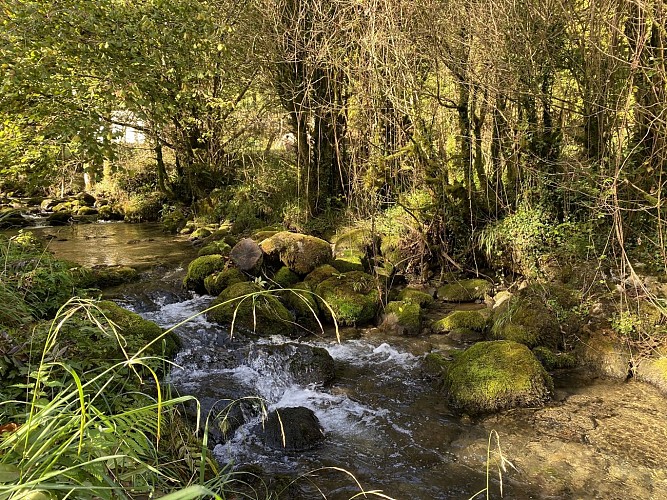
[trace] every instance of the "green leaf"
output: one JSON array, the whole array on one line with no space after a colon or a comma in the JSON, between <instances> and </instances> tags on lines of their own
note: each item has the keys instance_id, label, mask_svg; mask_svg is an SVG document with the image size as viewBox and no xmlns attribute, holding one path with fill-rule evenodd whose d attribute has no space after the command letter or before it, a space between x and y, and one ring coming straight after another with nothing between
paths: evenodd
<instances>
[{"instance_id":1,"label":"green leaf","mask_svg":"<svg viewBox=\"0 0 667 500\"><path fill-rule=\"evenodd\" d=\"M0 464L0 483L7 483L16 481L20 476L20 470L16 466L9 464Z\"/></svg>"}]
</instances>

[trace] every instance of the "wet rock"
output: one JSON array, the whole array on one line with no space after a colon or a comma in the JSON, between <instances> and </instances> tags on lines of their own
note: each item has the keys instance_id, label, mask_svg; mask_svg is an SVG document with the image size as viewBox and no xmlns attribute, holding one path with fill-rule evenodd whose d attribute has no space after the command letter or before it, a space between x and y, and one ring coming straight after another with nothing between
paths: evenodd
<instances>
[{"instance_id":1,"label":"wet rock","mask_svg":"<svg viewBox=\"0 0 667 500\"><path fill-rule=\"evenodd\" d=\"M295 328L292 316L285 306L272 294L265 291L256 283L246 282L232 285L226 289L212 302L211 307L218 306L206 313L208 319L215 322L228 325L261 335L268 336L281 334L288 336L295 334Z\"/></svg>"},{"instance_id":2,"label":"wet rock","mask_svg":"<svg viewBox=\"0 0 667 500\"><path fill-rule=\"evenodd\" d=\"M59 203L62 203L63 200L49 198L45 198L40 204L40 206L41 210L46 211L51 211L53 207Z\"/></svg>"},{"instance_id":3,"label":"wet rock","mask_svg":"<svg viewBox=\"0 0 667 500\"><path fill-rule=\"evenodd\" d=\"M204 283L206 277L218 271L223 271L227 260L221 255L209 255L199 257L195 259L189 264L187 274L183 282L186 289L202 294L206 293L206 289Z\"/></svg>"},{"instance_id":4,"label":"wet rock","mask_svg":"<svg viewBox=\"0 0 667 500\"><path fill-rule=\"evenodd\" d=\"M27 227L31 224L29 220L23 217L19 212L12 209L0 209L0 229L19 228Z\"/></svg>"},{"instance_id":5,"label":"wet rock","mask_svg":"<svg viewBox=\"0 0 667 500\"><path fill-rule=\"evenodd\" d=\"M422 326L422 314L420 304L398 301L394 301L388 303L383 312L380 327L383 330L392 334L398 335L415 336L420 334Z\"/></svg>"},{"instance_id":6,"label":"wet rock","mask_svg":"<svg viewBox=\"0 0 667 500\"><path fill-rule=\"evenodd\" d=\"M443 386L453 407L469 414L477 414L524 406L540 406L550 399L553 389L553 382L547 372L529 349L524 345L509 341L490 341L477 343L455 357L453 361L446 363L443 372Z\"/></svg>"},{"instance_id":7,"label":"wet rock","mask_svg":"<svg viewBox=\"0 0 667 500\"><path fill-rule=\"evenodd\" d=\"M317 267L331 262L332 258L332 252L330 244L324 240L312 236L284 231L282 231L269 238L262 241L260 245L262 250L269 260L276 262L280 262L294 272L300 275L307 275Z\"/></svg>"},{"instance_id":8,"label":"wet rock","mask_svg":"<svg viewBox=\"0 0 667 500\"><path fill-rule=\"evenodd\" d=\"M444 285L438 288L437 294L438 298L447 302L473 302L477 300L483 300L485 296L491 292L493 284L483 279L467 279Z\"/></svg>"},{"instance_id":9,"label":"wet rock","mask_svg":"<svg viewBox=\"0 0 667 500\"><path fill-rule=\"evenodd\" d=\"M317 447L325 438L325 433L318 419L312 410L304 407L285 407L271 411L258 433L265 445L273 449L291 452L304 451Z\"/></svg>"},{"instance_id":10,"label":"wet rock","mask_svg":"<svg viewBox=\"0 0 667 500\"><path fill-rule=\"evenodd\" d=\"M92 195L88 193L84 192L82 192L77 195L76 194L76 198L82 206L92 207L94 206L96 202L96 198Z\"/></svg>"},{"instance_id":11,"label":"wet rock","mask_svg":"<svg viewBox=\"0 0 667 500\"><path fill-rule=\"evenodd\" d=\"M314 384L326 384L332 381L335 376L334 360L326 349L305 344L291 343L272 345L255 345L248 355L251 364L264 364L272 367L272 372L287 372L297 384L305 385Z\"/></svg>"},{"instance_id":12,"label":"wet rock","mask_svg":"<svg viewBox=\"0 0 667 500\"><path fill-rule=\"evenodd\" d=\"M432 327L431 327L434 333L448 333L458 329L465 329L483 333L487 324L487 318L478 311L455 311L433 323Z\"/></svg>"},{"instance_id":13,"label":"wet rock","mask_svg":"<svg viewBox=\"0 0 667 500\"><path fill-rule=\"evenodd\" d=\"M253 274L258 273L263 263L263 254L261 249L256 242L249 238L244 238L237 243L232 249L230 253L230 258L236 267L243 271Z\"/></svg>"},{"instance_id":14,"label":"wet rock","mask_svg":"<svg viewBox=\"0 0 667 500\"><path fill-rule=\"evenodd\" d=\"M561 341L562 336L559 322L555 315L545 304L543 298L536 287L530 286L515 295L494 310L493 323L488 336L493 340L510 340L524 344L529 347L544 346L555 349Z\"/></svg>"},{"instance_id":15,"label":"wet rock","mask_svg":"<svg viewBox=\"0 0 667 500\"><path fill-rule=\"evenodd\" d=\"M248 281L247 276L242 272L236 268L229 268L208 276L204 280L204 286L208 294L215 296L219 295L223 290L234 284Z\"/></svg>"},{"instance_id":16,"label":"wet rock","mask_svg":"<svg viewBox=\"0 0 667 500\"><path fill-rule=\"evenodd\" d=\"M331 309L335 315L335 319L342 325L354 325L359 326L370 323L374 320L380 304L381 294L378 286L373 277L365 273L355 271L325 279L316 287L316 293ZM320 307L323 314L331 319L329 309L325 307Z\"/></svg>"},{"instance_id":17,"label":"wet rock","mask_svg":"<svg viewBox=\"0 0 667 500\"><path fill-rule=\"evenodd\" d=\"M48 225L55 226L61 226L68 225L72 220L72 213L67 211L55 211L49 215L46 221Z\"/></svg>"}]
</instances>

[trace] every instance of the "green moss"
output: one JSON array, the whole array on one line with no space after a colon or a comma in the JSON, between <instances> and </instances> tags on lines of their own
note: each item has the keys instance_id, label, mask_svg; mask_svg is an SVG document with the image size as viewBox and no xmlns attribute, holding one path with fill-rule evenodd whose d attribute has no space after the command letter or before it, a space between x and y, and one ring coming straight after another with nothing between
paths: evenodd
<instances>
[{"instance_id":1,"label":"green moss","mask_svg":"<svg viewBox=\"0 0 667 500\"><path fill-rule=\"evenodd\" d=\"M390 328L399 334L412 336L421 333L422 319L422 312L419 304L399 301L394 301L388 303L384 311L383 328Z\"/></svg>"},{"instance_id":2,"label":"green moss","mask_svg":"<svg viewBox=\"0 0 667 500\"><path fill-rule=\"evenodd\" d=\"M360 251L363 255L369 248L373 246L374 240L373 236L370 230L363 228L355 228L338 234L333 240L334 247L336 254L349 250Z\"/></svg>"},{"instance_id":3,"label":"green moss","mask_svg":"<svg viewBox=\"0 0 667 500\"><path fill-rule=\"evenodd\" d=\"M524 345L509 341L479 342L456 357L448 366L444 375L444 386L452 406L471 414L494 411L520 406L537 406L548 400L553 389L553 382L544 368L529 349Z\"/></svg>"},{"instance_id":4,"label":"green moss","mask_svg":"<svg viewBox=\"0 0 667 500\"><path fill-rule=\"evenodd\" d=\"M447 316L435 322L432 327L433 331L437 333L443 333L450 332L459 328L463 328L479 332L485 331L487 319L478 311L454 311Z\"/></svg>"},{"instance_id":5,"label":"green moss","mask_svg":"<svg viewBox=\"0 0 667 500\"><path fill-rule=\"evenodd\" d=\"M484 299L485 295L490 293L492 289L492 283L482 279L469 279L467 280L461 280L455 283L447 284L440 287L437 292L438 298L448 302L469 302Z\"/></svg>"},{"instance_id":6,"label":"green moss","mask_svg":"<svg viewBox=\"0 0 667 500\"><path fill-rule=\"evenodd\" d=\"M320 283L332 277L340 274L338 270L329 264L325 264L316 268L304 278L304 283L308 284L312 289L316 288Z\"/></svg>"},{"instance_id":7,"label":"green moss","mask_svg":"<svg viewBox=\"0 0 667 500\"><path fill-rule=\"evenodd\" d=\"M189 264L187 274L184 280L184 285L187 289L196 291L198 293L206 293L206 289L204 285L205 278L217 271L223 270L227 260L221 255L209 255L199 257L195 259Z\"/></svg>"},{"instance_id":8,"label":"green moss","mask_svg":"<svg viewBox=\"0 0 667 500\"><path fill-rule=\"evenodd\" d=\"M77 286L84 288L97 288L101 289L135 281L138 277L138 271L133 268L125 266L97 266L92 268L78 267L71 269L72 274L75 278L77 282Z\"/></svg>"},{"instance_id":9,"label":"green moss","mask_svg":"<svg viewBox=\"0 0 667 500\"><path fill-rule=\"evenodd\" d=\"M332 259L332 253L330 244L324 240L311 236L283 231L269 238L262 241L260 245L263 251L270 259L280 262L294 272L300 275L306 275L311 272L317 267L329 263Z\"/></svg>"},{"instance_id":10,"label":"green moss","mask_svg":"<svg viewBox=\"0 0 667 500\"><path fill-rule=\"evenodd\" d=\"M355 271L329 278L321 282L316 289L316 294L329 305L334 312L338 322L343 325L361 325L369 323L374 319L380 304L380 293L373 277L365 273ZM329 315L328 308L322 307L321 309L325 315Z\"/></svg>"},{"instance_id":11,"label":"green moss","mask_svg":"<svg viewBox=\"0 0 667 500\"><path fill-rule=\"evenodd\" d=\"M524 344L531 348L540 345L553 348L557 347L561 336L559 322L554 314L542 301L541 296L529 288L511 298L495 310L494 321L489 334L489 339L502 340L510 340Z\"/></svg>"},{"instance_id":12,"label":"green moss","mask_svg":"<svg viewBox=\"0 0 667 500\"><path fill-rule=\"evenodd\" d=\"M441 355L437 353L428 353L421 362L421 369L424 374L425 375L430 378L435 379L441 382L445 374L450 362Z\"/></svg>"},{"instance_id":13,"label":"green moss","mask_svg":"<svg viewBox=\"0 0 667 500\"><path fill-rule=\"evenodd\" d=\"M230 268L208 276L204 280L204 286L208 294L216 296L220 294L225 289L234 284L247 281L247 276L242 272L236 268Z\"/></svg>"},{"instance_id":14,"label":"green moss","mask_svg":"<svg viewBox=\"0 0 667 500\"><path fill-rule=\"evenodd\" d=\"M280 288L289 288L291 287L300 281L298 276L287 267L283 266L274 275L272 279Z\"/></svg>"},{"instance_id":15,"label":"green moss","mask_svg":"<svg viewBox=\"0 0 667 500\"><path fill-rule=\"evenodd\" d=\"M406 302L418 304L422 307L427 307L433 304L434 300L433 296L420 290L408 287L401 290L398 296L398 300Z\"/></svg>"},{"instance_id":16,"label":"green moss","mask_svg":"<svg viewBox=\"0 0 667 500\"><path fill-rule=\"evenodd\" d=\"M86 206L83 206L77 210L77 215L84 216L96 215L98 214L98 210L94 208Z\"/></svg>"},{"instance_id":17,"label":"green moss","mask_svg":"<svg viewBox=\"0 0 667 500\"><path fill-rule=\"evenodd\" d=\"M533 349L533 353L542 364L546 370L550 371L558 369L571 368L576 367L576 359L573 355L561 352L559 353L553 351L545 347L537 347Z\"/></svg>"},{"instance_id":18,"label":"green moss","mask_svg":"<svg viewBox=\"0 0 667 500\"><path fill-rule=\"evenodd\" d=\"M363 252L356 250L345 250L337 254L332 264L338 271L343 273L351 271L365 271L366 268L365 263L366 257Z\"/></svg>"},{"instance_id":19,"label":"green moss","mask_svg":"<svg viewBox=\"0 0 667 500\"><path fill-rule=\"evenodd\" d=\"M231 248L226 242L222 241L214 241L207 244L201 248L198 252L198 256L202 256L219 254L220 255L227 256L231 253Z\"/></svg>"},{"instance_id":20,"label":"green moss","mask_svg":"<svg viewBox=\"0 0 667 500\"><path fill-rule=\"evenodd\" d=\"M285 303L289 309L293 311L297 323L301 326L309 330L319 329L319 324L317 318L320 312L318 303L309 286L305 283L301 282L290 287L293 291L286 291L282 296Z\"/></svg>"},{"instance_id":21,"label":"green moss","mask_svg":"<svg viewBox=\"0 0 667 500\"><path fill-rule=\"evenodd\" d=\"M400 236L392 234L382 235L380 246L380 252L386 262L390 263L394 266L398 266L406 261L406 256L401 248L401 240Z\"/></svg>"},{"instance_id":22,"label":"green moss","mask_svg":"<svg viewBox=\"0 0 667 500\"><path fill-rule=\"evenodd\" d=\"M200 239L198 240L204 239L210 236L212 233L209 229L205 228L202 227L197 229L191 233L189 239L191 240Z\"/></svg>"},{"instance_id":23,"label":"green moss","mask_svg":"<svg viewBox=\"0 0 667 500\"><path fill-rule=\"evenodd\" d=\"M295 327L292 316L285 306L274 296L269 292L263 290L257 283L245 282L232 285L223 291L213 302L210 306L218 306L206 313L208 319L215 322L228 325L265 336L269 336L281 334L289 336L295 334Z\"/></svg>"}]
</instances>

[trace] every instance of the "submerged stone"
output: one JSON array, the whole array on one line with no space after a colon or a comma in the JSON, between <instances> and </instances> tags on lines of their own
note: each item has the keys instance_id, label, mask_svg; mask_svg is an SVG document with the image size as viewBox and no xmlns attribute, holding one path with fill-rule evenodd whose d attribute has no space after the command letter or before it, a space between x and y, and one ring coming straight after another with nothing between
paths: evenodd
<instances>
[{"instance_id":1,"label":"submerged stone","mask_svg":"<svg viewBox=\"0 0 667 500\"><path fill-rule=\"evenodd\" d=\"M553 382L543 366L525 345L509 341L490 341L477 343L455 357L453 361L447 364L443 374L443 384L451 404L456 408L469 414L475 414L525 406L541 406L550 398L553 390Z\"/></svg>"},{"instance_id":2,"label":"submerged stone","mask_svg":"<svg viewBox=\"0 0 667 500\"><path fill-rule=\"evenodd\" d=\"M326 384L332 381L335 376L334 360L326 349L305 344L292 343L263 345L256 345L249 354L250 365L261 364L269 365L273 371L289 373L295 383L303 385L316 384Z\"/></svg>"},{"instance_id":3,"label":"submerged stone","mask_svg":"<svg viewBox=\"0 0 667 500\"><path fill-rule=\"evenodd\" d=\"M271 411L260 429L259 434L265 445L273 449L293 452L309 450L321 444L325 437L324 431L317 417L312 410L304 407L285 407Z\"/></svg>"}]
</instances>

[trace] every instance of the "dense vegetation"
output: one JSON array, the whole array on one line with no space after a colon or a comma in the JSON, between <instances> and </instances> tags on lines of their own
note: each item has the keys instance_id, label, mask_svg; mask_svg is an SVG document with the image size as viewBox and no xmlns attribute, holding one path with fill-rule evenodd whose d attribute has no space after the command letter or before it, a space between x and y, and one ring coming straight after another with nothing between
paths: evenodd
<instances>
[{"instance_id":1,"label":"dense vegetation","mask_svg":"<svg viewBox=\"0 0 667 500\"><path fill-rule=\"evenodd\" d=\"M557 1L295 0L0 0L0 197L64 198L84 190L111 201L129 221L162 219L169 230L180 231L187 222L231 224L236 235L272 224L329 238L344 228L370 228L374 278L387 278L398 268L413 282L473 274L510 282L515 278L566 285L576 292L574 301L561 301L554 289L536 299L564 324L588 314L589 294L603 290L613 330L645 355L665 345L664 302L653 286L667 271L662 185L667 156L667 11L663 2L647 0ZM55 261L33 241L1 240L0 338L53 318L71 295L83 293L91 283L75 266ZM94 400L101 394L99 372L45 358L24 395L0 391L1 399L22 401L0 410L0 415L41 415L62 404L62 419L80 412L80 443L90 438L79 397ZM159 428L146 426L147 441L157 444L150 457L136 455L131 438L112 444L134 461L119 466L121 482L138 468L150 472L150 484L126 486L164 492L169 481L204 485L215 467L188 443L170 443L187 454L167 479L153 469L163 456L157 446ZM98 414L120 419L156 410L177 421L177 412L153 393L137 396L131 356L106 369L125 381L118 391L130 402L120 410L106 399ZM0 375L13 382L30 372L23 366L28 338L24 344L0 346ZM40 374L43 369L69 379L64 393L47 404L39 397L52 388ZM0 449L0 477L13 477L17 470L3 465L17 449ZM88 456L94 464L109 446L103 443ZM517 320L519 305L510 302L508 315ZM155 374L155 363L141 360L142 369ZM138 142L126 141L128 130L142 135ZM38 351L49 345L48 326ZM382 235L382 247L375 248L375 233Z\"/></svg>"}]
</instances>

